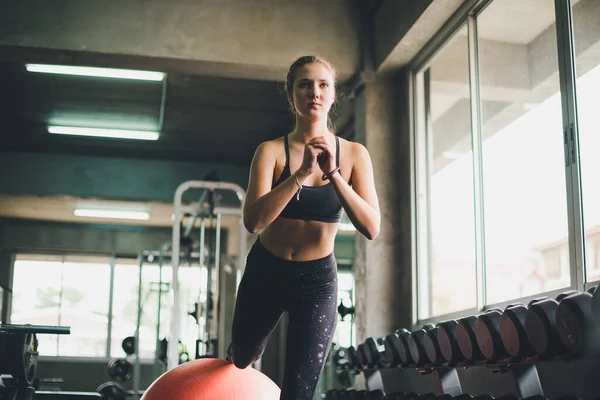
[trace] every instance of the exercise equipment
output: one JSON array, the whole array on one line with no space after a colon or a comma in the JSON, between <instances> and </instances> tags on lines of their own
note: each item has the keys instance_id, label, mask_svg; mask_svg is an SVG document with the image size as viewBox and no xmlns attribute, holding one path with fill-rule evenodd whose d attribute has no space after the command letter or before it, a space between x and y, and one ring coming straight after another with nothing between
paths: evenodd
<instances>
[{"instance_id":1,"label":"exercise equipment","mask_svg":"<svg viewBox=\"0 0 600 400\"><path fill-rule=\"evenodd\" d=\"M439 342L439 327L435 326L425 332L425 335L423 339L423 346L425 350L426 355L430 364L434 366L442 364L444 360L440 347Z\"/></svg>"},{"instance_id":2,"label":"exercise equipment","mask_svg":"<svg viewBox=\"0 0 600 400\"><path fill-rule=\"evenodd\" d=\"M595 329L595 325L592 315L592 303L593 295L587 292L578 292L569 295L561 299L556 310L556 324L558 335L564 345L573 356L580 357L591 356L598 352L600 347L598 334Z\"/></svg>"},{"instance_id":3,"label":"exercise equipment","mask_svg":"<svg viewBox=\"0 0 600 400\"><path fill-rule=\"evenodd\" d=\"M525 316L524 327L529 342L534 352L543 359L547 359L566 354L567 350L560 339L556 327L556 310L559 304L557 300L545 297L532 300L529 304Z\"/></svg>"},{"instance_id":4,"label":"exercise equipment","mask_svg":"<svg viewBox=\"0 0 600 400\"><path fill-rule=\"evenodd\" d=\"M246 253L246 231L243 225L241 205L245 196L245 191L238 185L232 183L203 180L205 181L187 181L178 186L174 196L172 243L171 247L172 281L170 292L171 317L168 342L176 343L180 337L182 313L181 309L179 287L179 271L181 255L181 238L193 228L196 218L200 217L201 231L201 249L203 249L205 221L205 215L216 216L215 248L213 267L208 269L208 297L212 297L211 309L206 317L205 330L199 333L199 340L211 347L205 353L220 358L225 356L227 342L217 339L225 337L225 316L223 312L226 300L224 296L220 296L221 285L220 278L221 267L220 262L220 241L221 219L223 215L230 215L239 217L239 257L236 270L236 288L238 287L242 274L242 262ZM203 189L205 194L209 197L209 206L208 213L200 205L192 206L183 204L183 196L189 189ZM233 192L240 202L240 206L235 208L217 207L214 200L217 191ZM170 346L167 350L167 371L176 368L179 364L179 355L176 346ZM187 229L182 236L181 226L184 215L193 216ZM204 251L200 251L200 267L204 266Z\"/></svg>"},{"instance_id":5,"label":"exercise equipment","mask_svg":"<svg viewBox=\"0 0 600 400\"><path fill-rule=\"evenodd\" d=\"M420 367L427 365L430 361L427 355L424 344L424 339L428 331L436 327L432 325L423 325L420 330L413 331L407 339L408 346L410 354L415 366Z\"/></svg>"},{"instance_id":6,"label":"exercise equipment","mask_svg":"<svg viewBox=\"0 0 600 400\"><path fill-rule=\"evenodd\" d=\"M488 361L494 362L508 357L509 355L502 342L500 331L500 322L502 315L501 310L495 309L491 309L482 314L480 314L475 323L475 334L477 343L482 354Z\"/></svg>"},{"instance_id":7,"label":"exercise equipment","mask_svg":"<svg viewBox=\"0 0 600 400\"><path fill-rule=\"evenodd\" d=\"M368 367L373 368L381 367L389 363L386 358L384 343L384 338L374 338L370 337L365 340L365 349L367 365Z\"/></svg>"},{"instance_id":8,"label":"exercise equipment","mask_svg":"<svg viewBox=\"0 0 600 400\"><path fill-rule=\"evenodd\" d=\"M133 366L128 360L124 359L114 359L109 362L108 367L108 373L109 377L117 382L123 382L127 381L132 378L133 372Z\"/></svg>"},{"instance_id":9,"label":"exercise equipment","mask_svg":"<svg viewBox=\"0 0 600 400\"><path fill-rule=\"evenodd\" d=\"M224 360L212 358L203 358L185 363L165 373L150 385L141 398L143 400L163 400L167 399L174 400L192 399L196 400L235 399L243 400L247 399L278 400L280 395L280 389L270 378L253 368L239 369L229 362Z\"/></svg>"},{"instance_id":10,"label":"exercise equipment","mask_svg":"<svg viewBox=\"0 0 600 400\"><path fill-rule=\"evenodd\" d=\"M394 333L387 335L384 339L384 347L386 355L387 367L396 367L402 365L402 359L400 356L400 346L402 346L398 335L395 331Z\"/></svg>"},{"instance_id":11,"label":"exercise equipment","mask_svg":"<svg viewBox=\"0 0 600 400\"><path fill-rule=\"evenodd\" d=\"M32 400L35 394L34 383L37 377L38 345L37 334L70 334L70 327L35 325L22 325L0 324L0 399L15 400Z\"/></svg>"},{"instance_id":12,"label":"exercise equipment","mask_svg":"<svg viewBox=\"0 0 600 400\"><path fill-rule=\"evenodd\" d=\"M499 328L502 344L510 356L517 358L524 358L534 356L534 351L527 336L525 328L525 318L528 308L523 304L519 303L517 304L509 305L502 314L499 324Z\"/></svg>"},{"instance_id":13,"label":"exercise equipment","mask_svg":"<svg viewBox=\"0 0 600 400\"><path fill-rule=\"evenodd\" d=\"M461 351L459 346L456 332L458 327L458 322L454 320L449 320L438 324L438 342L441 354L444 360L449 364L454 365L465 361L465 358Z\"/></svg>"},{"instance_id":14,"label":"exercise equipment","mask_svg":"<svg viewBox=\"0 0 600 400\"><path fill-rule=\"evenodd\" d=\"M131 336L125 338L122 342L122 348L127 355L133 355L135 352L135 337Z\"/></svg>"},{"instance_id":15,"label":"exercise equipment","mask_svg":"<svg viewBox=\"0 0 600 400\"><path fill-rule=\"evenodd\" d=\"M475 324L478 318L474 316L468 316L463 318L462 318L457 321L458 325L456 329L456 335L459 348L466 361L471 362L483 361L484 357L477 342L475 331Z\"/></svg>"}]
</instances>

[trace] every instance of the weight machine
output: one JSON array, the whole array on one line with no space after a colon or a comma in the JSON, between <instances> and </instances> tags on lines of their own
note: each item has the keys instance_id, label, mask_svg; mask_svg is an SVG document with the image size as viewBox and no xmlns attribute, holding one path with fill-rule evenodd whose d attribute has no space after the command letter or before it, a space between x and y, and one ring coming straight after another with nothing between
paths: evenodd
<instances>
[{"instance_id":1,"label":"weight machine","mask_svg":"<svg viewBox=\"0 0 600 400\"><path fill-rule=\"evenodd\" d=\"M169 293L171 308L170 318L169 343L177 343L180 336L182 314L181 309L179 287L179 269L181 257L182 238L188 238L198 218L200 222L200 245L199 260L200 268L207 268L207 292L204 329L200 329L198 343L206 344L205 355L220 358L224 356L226 343L222 340L226 330L224 313L226 300L224 296L220 296L221 256L221 234L222 216L234 216L239 217L239 257L237 261L235 286L237 290L241 278L246 249L247 236L242 218L242 206L245 195L245 191L238 185L232 183L208 181L186 181L177 188L174 199L172 245L171 246L171 260L173 276ZM216 218L213 267L205 258L206 223L207 218ZM226 207L216 206L216 191L233 192L240 202L240 207ZM172 345L167 347L167 370L173 369L180 364L178 346ZM188 205L183 204L183 196L189 189L204 189L199 203ZM181 226L184 216L192 217L182 235ZM199 321L202 312L201 299L199 299L196 318Z\"/></svg>"}]
</instances>

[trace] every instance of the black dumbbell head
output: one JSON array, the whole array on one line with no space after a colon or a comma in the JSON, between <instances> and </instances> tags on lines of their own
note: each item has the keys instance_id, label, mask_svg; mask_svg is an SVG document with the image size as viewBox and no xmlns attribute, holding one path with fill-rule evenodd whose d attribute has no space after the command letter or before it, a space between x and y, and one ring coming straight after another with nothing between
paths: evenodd
<instances>
[{"instance_id":1,"label":"black dumbbell head","mask_svg":"<svg viewBox=\"0 0 600 400\"><path fill-rule=\"evenodd\" d=\"M534 352L530 344L525 331L525 316L528 308L522 304L518 304L511 307L507 307L500 318L500 334L503 346L511 356L521 358L529 357L534 355Z\"/></svg>"},{"instance_id":2,"label":"black dumbbell head","mask_svg":"<svg viewBox=\"0 0 600 400\"><path fill-rule=\"evenodd\" d=\"M365 340L364 346L367 363L369 367L374 367L378 366L381 361L381 356L379 352L378 345L375 338L370 337Z\"/></svg>"},{"instance_id":3,"label":"black dumbbell head","mask_svg":"<svg viewBox=\"0 0 600 400\"><path fill-rule=\"evenodd\" d=\"M592 315L591 306L593 296L586 292L579 292L563 298L559 303L556 312L556 324L559 337L569 352L577 356L581 356L590 355L595 352L597 345L596 337Z\"/></svg>"},{"instance_id":4,"label":"black dumbbell head","mask_svg":"<svg viewBox=\"0 0 600 400\"><path fill-rule=\"evenodd\" d=\"M480 361L484 358L477 343L475 331L475 324L478 319L474 316L467 316L469 317L462 318L457 321L456 335L459 348L464 358L469 361Z\"/></svg>"},{"instance_id":5,"label":"black dumbbell head","mask_svg":"<svg viewBox=\"0 0 600 400\"><path fill-rule=\"evenodd\" d=\"M423 342L425 335L425 330L421 329L413 332L408 338L408 345L411 357L414 361L416 366L424 366L429 363L425 350Z\"/></svg>"},{"instance_id":6,"label":"black dumbbell head","mask_svg":"<svg viewBox=\"0 0 600 400\"><path fill-rule=\"evenodd\" d=\"M438 338L439 333L439 329L436 325L436 327L427 331L423 339L423 344L428 361L428 364L435 365L441 365L444 361L440 350Z\"/></svg>"},{"instance_id":7,"label":"black dumbbell head","mask_svg":"<svg viewBox=\"0 0 600 400\"><path fill-rule=\"evenodd\" d=\"M484 357L491 361L495 361L506 358L508 354L502 343L499 324L502 314L497 310L491 310L479 316L475 324L475 331L477 343Z\"/></svg>"},{"instance_id":8,"label":"black dumbbell head","mask_svg":"<svg viewBox=\"0 0 600 400\"><path fill-rule=\"evenodd\" d=\"M456 364L465 360L465 359L460 350L457 339L456 332L458 325L457 321L451 320L438 324L438 342L441 354L445 361L451 364Z\"/></svg>"},{"instance_id":9,"label":"black dumbbell head","mask_svg":"<svg viewBox=\"0 0 600 400\"><path fill-rule=\"evenodd\" d=\"M553 299L548 298L537 301L529 306L525 316L525 329L529 343L536 354L545 358L550 357L566 353L566 349L559 338L556 329L556 310L558 306L558 302Z\"/></svg>"},{"instance_id":10,"label":"black dumbbell head","mask_svg":"<svg viewBox=\"0 0 600 400\"><path fill-rule=\"evenodd\" d=\"M400 357L402 365L414 365L415 362L412 357L410 351L408 341L409 336L410 337L411 333L404 329L397 334L399 343L402 344L398 348L399 357Z\"/></svg>"},{"instance_id":11,"label":"black dumbbell head","mask_svg":"<svg viewBox=\"0 0 600 400\"><path fill-rule=\"evenodd\" d=\"M386 359L389 367L393 367L401 365L402 361L399 353L399 349L402 344L399 339L397 334L393 333L394 334L387 335L384 340L384 346L386 355Z\"/></svg>"}]
</instances>

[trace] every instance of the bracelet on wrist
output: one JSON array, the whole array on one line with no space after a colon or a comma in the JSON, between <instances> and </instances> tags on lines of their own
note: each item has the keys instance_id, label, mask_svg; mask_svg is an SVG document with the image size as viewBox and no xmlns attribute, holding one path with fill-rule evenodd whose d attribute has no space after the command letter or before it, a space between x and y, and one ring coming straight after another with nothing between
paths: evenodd
<instances>
[{"instance_id":1,"label":"bracelet on wrist","mask_svg":"<svg viewBox=\"0 0 600 400\"><path fill-rule=\"evenodd\" d=\"M298 186L298 189L296 193L296 200L299 201L299 199L300 193L302 189L302 185L299 182L296 173L296 171L292 176L296 185Z\"/></svg>"},{"instance_id":2,"label":"bracelet on wrist","mask_svg":"<svg viewBox=\"0 0 600 400\"><path fill-rule=\"evenodd\" d=\"M340 168L339 166L335 168L335 169L328 173L323 174L322 176L322 180L324 181L329 179L336 173L340 170Z\"/></svg>"}]
</instances>

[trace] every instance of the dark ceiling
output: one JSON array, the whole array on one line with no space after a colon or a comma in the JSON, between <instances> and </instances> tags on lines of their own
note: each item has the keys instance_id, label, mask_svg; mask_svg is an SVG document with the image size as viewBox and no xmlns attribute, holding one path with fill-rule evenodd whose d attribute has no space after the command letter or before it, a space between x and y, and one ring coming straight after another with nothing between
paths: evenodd
<instances>
[{"instance_id":1,"label":"dark ceiling","mask_svg":"<svg viewBox=\"0 0 600 400\"><path fill-rule=\"evenodd\" d=\"M116 157L146 157L171 160L212 161L231 163L248 163L258 143L284 134L292 128L293 123L279 82L221 78L176 74L169 74L165 83L102 78L32 73L25 70L25 65L20 62L1 62L0 67L2 129L0 133L0 148L8 150L89 154ZM48 134L47 125L64 125L149 130L161 129L161 111L163 115L161 135L158 141L142 141L91 138Z\"/></svg>"}]
</instances>

